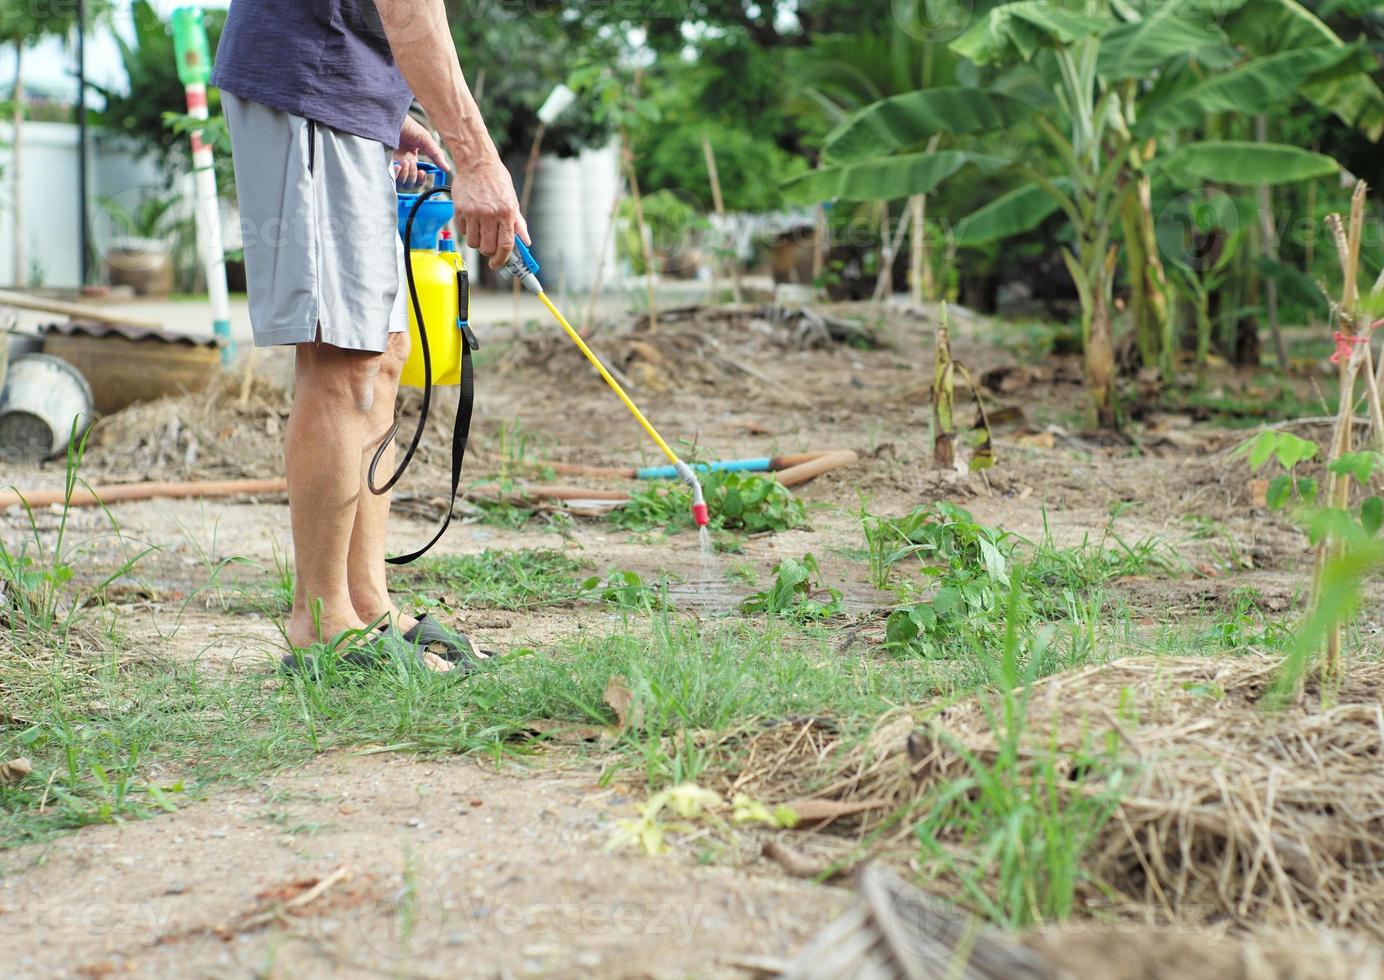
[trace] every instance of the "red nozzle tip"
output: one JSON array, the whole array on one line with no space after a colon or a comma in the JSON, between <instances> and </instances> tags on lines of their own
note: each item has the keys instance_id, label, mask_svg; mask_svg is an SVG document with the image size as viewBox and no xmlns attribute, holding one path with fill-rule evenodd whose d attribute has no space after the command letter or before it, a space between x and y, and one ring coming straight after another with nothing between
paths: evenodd
<instances>
[{"instance_id":1,"label":"red nozzle tip","mask_svg":"<svg viewBox=\"0 0 1384 980\"><path fill-rule=\"evenodd\" d=\"M705 503L693 505L692 510L694 521L698 527L703 527L708 525L710 520L708 507Z\"/></svg>"}]
</instances>

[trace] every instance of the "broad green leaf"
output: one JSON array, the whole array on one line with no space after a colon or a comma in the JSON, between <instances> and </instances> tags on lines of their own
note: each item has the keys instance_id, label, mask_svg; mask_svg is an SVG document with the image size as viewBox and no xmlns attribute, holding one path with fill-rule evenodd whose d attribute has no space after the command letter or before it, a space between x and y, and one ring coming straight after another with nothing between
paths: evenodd
<instances>
[{"instance_id":1,"label":"broad green leaf","mask_svg":"<svg viewBox=\"0 0 1384 980\"><path fill-rule=\"evenodd\" d=\"M1348 550L1367 541L1369 536L1364 533L1364 529L1351 514L1341 509L1328 507L1316 511L1312 514L1307 529L1309 543L1315 545L1329 537L1344 544Z\"/></svg>"},{"instance_id":2,"label":"broad green leaf","mask_svg":"<svg viewBox=\"0 0 1384 980\"><path fill-rule=\"evenodd\" d=\"M896 609L887 617L885 640L889 646L903 646L913 640L920 632L919 625L907 609Z\"/></svg>"},{"instance_id":3,"label":"broad green leaf","mask_svg":"<svg viewBox=\"0 0 1384 980\"><path fill-rule=\"evenodd\" d=\"M1131 78L1144 79L1171 60L1201 49L1222 44L1226 38L1219 30L1180 15L1183 5L1170 1L1138 21L1119 24L1106 32L1102 38L1097 63L1097 74L1108 80Z\"/></svg>"},{"instance_id":4,"label":"broad green leaf","mask_svg":"<svg viewBox=\"0 0 1384 980\"><path fill-rule=\"evenodd\" d=\"M1380 528L1384 523L1384 500L1377 496L1370 496L1361 502L1360 514L1362 526L1368 534L1373 535L1377 534Z\"/></svg>"},{"instance_id":5,"label":"broad green leaf","mask_svg":"<svg viewBox=\"0 0 1384 980\"><path fill-rule=\"evenodd\" d=\"M1137 135L1148 136L1172 130L1193 128L1202 124L1208 115L1221 112L1252 113L1280 109L1296 100L1299 90L1308 78L1359 56L1356 48L1320 46L1273 54L1251 61L1228 72L1216 74L1169 97L1165 102L1145 107L1135 128Z\"/></svg>"},{"instance_id":6,"label":"broad green leaf","mask_svg":"<svg viewBox=\"0 0 1384 980\"><path fill-rule=\"evenodd\" d=\"M933 153L918 153L886 157L857 163L828 166L795 177L783 185L785 198L800 203L813 203L837 199L860 201L897 199L914 194L925 194L966 165L974 165L988 172L1008 166L1011 162L1003 158L953 150L946 150Z\"/></svg>"},{"instance_id":7,"label":"broad green leaf","mask_svg":"<svg viewBox=\"0 0 1384 980\"><path fill-rule=\"evenodd\" d=\"M1247 185L1288 183L1336 174L1339 169L1337 162L1325 155L1282 144L1226 141L1194 143L1184 146L1159 162L1159 169L1179 184L1192 185L1207 181Z\"/></svg>"},{"instance_id":8,"label":"broad green leaf","mask_svg":"<svg viewBox=\"0 0 1384 980\"><path fill-rule=\"evenodd\" d=\"M1201 0L1219 7L1220 14L1229 13L1222 24L1231 40L1257 55L1320 46L1342 46L1346 43L1312 12L1294 0ZM1345 122L1360 129L1372 140L1378 140L1384 132L1384 93L1367 74L1356 72L1343 77L1334 77L1328 72L1323 78L1311 80L1300 93L1315 105L1334 113Z\"/></svg>"},{"instance_id":9,"label":"broad green leaf","mask_svg":"<svg viewBox=\"0 0 1384 980\"><path fill-rule=\"evenodd\" d=\"M955 228L955 243L964 246L977 246L1033 230L1056 211L1060 205L1047 191L1037 184L1028 184L1006 193L963 218ZM1065 180L1054 181L1064 192L1070 186Z\"/></svg>"},{"instance_id":10,"label":"broad green leaf","mask_svg":"<svg viewBox=\"0 0 1384 980\"><path fill-rule=\"evenodd\" d=\"M1317 444L1285 431L1266 430L1236 449L1235 455L1247 455L1250 468L1257 469L1274 457L1284 469L1290 469L1299 463L1312 459L1318 451Z\"/></svg>"},{"instance_id":11,"label":"broad green leaf","mask_svg":"<svg viewBox=\"0 0 1384 980\"><path fill-rule=\"evenodd\" d=\"M1384 469L1384 454L1371 451L1344 453L1330 464L1329 470L1337 475L1353 477L1360 486L1366 486L1374 473Z\"/></svg>"},{"instance_id":12,"label":"broad green leaf","mask_svg":"<svg viewBox=\"0 0 1384 980\"><path fill-rule=\"evenodd\" d=\"M828 136L824 148L825 157L835 161L854 161L887 154L914 146L936 133L961 134L991 131L1010 127L1032 115L1036 107L1013 96L977 88L946 87L909 92L879 101L851 115Z\"/></svg>"},{"instance_id":13,"label":"broad green leaf","mask_svg":"<svg viewBox=\"0 0 1384 980\"><path fill-rule=\"evenodd\" d=\"M1280 510L1288 503L1292 495L1292 479L1285 474L1276 477L1270 481L1266 494L1266 502L1270 509Z\"/></svg>"},{"instance_id":14,"label":"broad green leaf","mask_svg":"<svg viewBox=\"0 0 1384 980\"><path fill-rule=\"evenodd\" d=\"M1101 34L1113 22L1112 18L1088 16L1067 11L1044 0L1023 0L992 8L950 45L951 50L981 65L1020 59L1027 61L1041 48L1069 46L1081 40Z\"/></svg>"},{"instance_id":15,"label":"broad green leaf","mask_svg":"<svg viewBox=\"0 0 1384 980\"><path fill-rule=\"evenodd\" d=\"M1304 477L1297 480L1297 491L1304 504L1310 506L1315 502L1318 490L1318 482L1314 478Z\"/></svg>"},{"instance_id":16,"label":"broad green leaf","mask_svg":"<svg viewBox=\"0 0 1384 980\"><path fill-rule=\"evenodd\" d=\"M1256 471L1273 455L1276 443L1277 432L1272 431L1263 431L1250 442L1236 451L1247 453L1249 466Z\"/></svg>"},{"instance_id":17,"label":"broad green leaf","mask_svg":"<svg viewBox=\"0 0 1384 980\"><path fill-rule=\"evenodd\" d=\"M1009 582L1005 567L1005 561L998 548L989 540L982 538L977 541L983 558L988 576L998 584L1007 586Z\"/></svg>"},{"instance_id":18,"label":"broad green leaf","mask_svg":"<svg viewBox=\"0 0 1384 980\"><path fill-rule=\"evenodd\" d=\"M1318 451L1318 446L1313 442L1299 437L1287 432L1280 432L1274 450L1274 456L1283 468L1290 469L1299 463L1308 461L1315 456Z\"/></svg>"}]
</instances>

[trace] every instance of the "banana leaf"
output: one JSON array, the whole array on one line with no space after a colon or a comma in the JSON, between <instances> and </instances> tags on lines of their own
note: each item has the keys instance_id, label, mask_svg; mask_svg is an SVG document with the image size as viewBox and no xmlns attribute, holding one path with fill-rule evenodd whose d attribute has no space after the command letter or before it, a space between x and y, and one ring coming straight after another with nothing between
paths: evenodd
<instances>
[{"instance_id":1,"label":"banana leaf","mask_svg":"<svg viewBox=\"0 0 1384 980\"><path fill-rule=\"evenodd\" d=\"M823 152L827 159L844 162L879 156L916 145L936 133L962 134L992 131L1012 126L1032 115L1037 107L1013 96L977 88L943 87L909 92L876 102L849 116L827 137Z\"/></svg>"},{"instance_id":2,"label":"banana leaf","mask_svg":"<svg viewBox=\"0 0 1384 980\"><path fill-rule=\"evenodd\" d=\"M1162 103L1145 106L1134 129L1139 136L1151 136L1157 133L1196 127L1209 115L1221 112L1252 113L1279 109L1293 102L1308 79L1352 59L1359 59L1359 48L1318 46L1276 53L1256 59L1225 73L1214 75L1174 94Z\"/></svg>"},{"instance_id":3,"label":"banana leaf","mask_svg":"<svg viewBox=\"0 0 1384 980\"><path fill-rule=\"evenodd\" d=\"M1224 18L1223 27L1232 41L1257 54L1262 54L1320 46L1341 47L1346 43L1312 12L1294 0L1200 0L1216 7ZM1356 72L1340 77L1327 72L1321 77L1310 80L1300 92L1303 97L1365 133L1373 142L1384 134L1384 93L1368 74Z\"/></svg>"},{"instance_id":4,"label":"banana leaf","mask_svg":"<svg viewBox=\"0 0 1384 980\"><path fill-rule=\"evenodd\" d=\"M1218 48L1226 42L1225 35L1218 29L1179 15L1186 5L1170 2L1139 20L1114 26L1103 35L1097 61L1097 72L1103 78L1110 81L1132 78L1144 79L1173 59L1207 48Z\"/></svg>"},{"instance_id":5,"label":"banana leaf","mask_svg":"<svg viewBox=\"0 0 1384 980\"><path fill-rule=\"evenodd\" d=\"M914 153L880 158L857 163L826 166L798 176L782 184L785 198L791 202L810 203L832 200L888 200L926 193L967 165L973 165L988 173L1010 165L1006 158L953 150L945 150L931 153Z\"/></svg>"},{"instance_id":6,"label":"banana leaf","mask_svg":"<svg viewBox=\"0 0 1384 980\"><path fill-rule=\"evenodd\" d=\"M1283 144L1231 141L1216 142L1209 141L1183 146L1168 156L1155 161L1153 169L1182 186L1193 187L1207 181L1228 184L1253 185L1274 185L1333 175L1339 171L1339 164L1329 156Z\"/></svg>"},{"instance_id":7,"label":"banana leaf","mask_svg":"<svg viewBox=\"0 0 1384 980\"><path fill-rule=\"evenodd\" d=\"M1035 182L1012 190L969 214L958 223L954 231L955 242L962 246L978 246L1035 229L1060 208L1059 202ZM1053 181L1063 192L1069 192L1070 182L1062 178Z\"/></svg>"},{"instance_id":8,"label":"banana leaf","mask_svg":"<svg viewBox=\"0 0 1384 980\"><path fill-rule=\"evenodd\" d=\"M1029 60L1042 48L1067 46L1102 33L1115 21L1107 16L1090 16L1065 10L1045 0L1022 0L991 8L950 45L951 50L981 65L1015 60L1015 56L1025 61Z\"/></svg>"}]
</instances>

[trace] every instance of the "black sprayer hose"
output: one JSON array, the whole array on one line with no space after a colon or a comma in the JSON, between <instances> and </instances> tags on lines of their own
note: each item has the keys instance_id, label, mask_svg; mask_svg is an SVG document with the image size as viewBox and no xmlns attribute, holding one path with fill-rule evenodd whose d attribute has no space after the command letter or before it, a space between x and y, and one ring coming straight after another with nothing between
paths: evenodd
<instances>
[{"instance_id":1,"label":"black sprayer hose","mask_svg":"<svg viewBox=\"0 0 1384 980\"><path fill-rule=\"evenodd\" d=\"M424 201L437 194L450 192L450 187L440 186L421 194L409 209L404 228L404 262L407 286L418 331L423 358L424 378L423 395L418 422L410 444L390 479L382 486L375 486L376 468L398 432L399 422L397 414L390 429L382 439L370 463L367 474L367 486L374 495L382 495L393 488L410 464L423 436L430 407L432 393L431 356L423 314L415 281L411 256L411 233L414 220Z\"/></svg>"}]
</instances>

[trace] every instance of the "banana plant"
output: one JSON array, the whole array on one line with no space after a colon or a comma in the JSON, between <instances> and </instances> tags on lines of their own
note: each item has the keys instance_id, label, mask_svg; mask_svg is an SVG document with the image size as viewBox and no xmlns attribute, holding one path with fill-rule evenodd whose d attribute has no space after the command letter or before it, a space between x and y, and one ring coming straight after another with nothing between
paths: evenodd
<instances>
[{"instance_id":1,"label":"banana plant","mask_svg":"<svg viewBox=\"0 0 1384 980\"><path fill-rule=\"evenodd\" d=\"M1311 15L1292 0L1174 0L1142 6L1130 0L1090 0L1069 8L1043 0L1021 0L991 8L949 45L985 72L1029 66L1042 84L1021 90L963 86L922 89L879 101L847 118L830 134L823 148L823 166L785 184L788 195L804 201L889 199L929 191L965 167L1011 173L1020 184L961 220L954 232L959 245L979 245L1033 230L1058 211L1069 221L1074 242L1061 253L1080 298L1086 374L1094 423L1106 428L1118 427L1111 318L1112 286L1120 250L1117 232L1130 216L1144 219L1137 277L1158 261L1149 210L1149 180L1192 189L1207 183L1271 185L1329 175L1339 168L1329 157L1287 145L1193 138L1206 117L1278 110L1302 93L1334 106L1353 123L1369 126L1377 111L1384 126L1384 97L1363 72L1367 60L1359 48L1302 26ZM934 134L973 136L1031 126L1052 151L1049 160L950 149L930 154L919 150ZM1254 18L1274 15L1297 26L1298 47L1274 46ZM1171 337L1171 313L1163 312L1165 340ZM1160 269L1153 286L1167 294ZM1251 41L1265 45L1262 55L1250 48Z\"/></svg>"}]
</instances>

